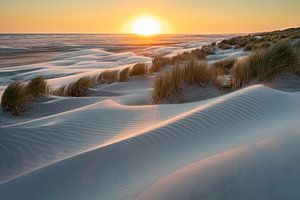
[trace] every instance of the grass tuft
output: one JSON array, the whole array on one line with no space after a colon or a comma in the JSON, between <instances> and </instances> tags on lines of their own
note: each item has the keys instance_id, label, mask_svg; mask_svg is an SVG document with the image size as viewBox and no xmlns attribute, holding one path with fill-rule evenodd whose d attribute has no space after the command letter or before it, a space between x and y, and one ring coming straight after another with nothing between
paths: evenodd
<instances>
[{"instance_id":1,"label":"grass tuft","mask_svg":"<svg viewBox=\"0 0 300 200\"><path fill-rule=\"evenodd\" d=\"M129 77L130 68L128 67L123 69L122 69L119 74L119 79L118 80L119 82L123 82L127 80Z\"/></svg>"},{"instance_id":2,"label":"grass tuft","mask_svg":"<svg viewBox=\"0 0 300 200\"><path fill-rule=\"evenodd\" d=\"M147 65L144 63L138 63L134 65L130 71L129 76L134 76L145 75L147 73L148 69Z\"/></svg>"},{"instance_id":3,"label":"grass tuft","mask_svg":"<svg viewBox=\"0 0 300 200\"><path fill-rule=\"evenodd\" d=\"M87 96L88 90L92 85L92 80L88 77L82 77L74 83L71 84L67 86L66 91L66 96L80 97Z\"/></svg>"},{"instance_id":4,"label":"grass tuft","mask_svg":"<svg viewBox=\"0 0 300 200\"><path fill-rule=\"evenodd\" d=\"M153 104L166 103L175 103L179 101L182 90L185 86L198 85L203 85L209 83L209 72L207 64L203 62L201 63L197 63L192 59L184 67L176 63L170 72L161 73L160 75L156 76L154 83L152 95L152 100Z\"/></svg>"},{"instance_id":5,"label":"grass tuft","mask_svg":"<svg viewBox=\"0 0 300 200\"><path fill-rule=\"evenodd\" d=\"M31 95L27 92L26 85L23 84L19 82L15 82L8 85L2 96L1 103L1 105L3 109L3 111L7 112L11 112L14 115L18 115L22 113L26 110L29 103L31 99Z\"/></svg>"},{"instance_id":6,"label":"grass tuft","mask_svg":"<svg viewBox=\"0 0 300 200\"><path fill-rule=\"evenodd\" d=\"M47 83L43 77L39 76L39 77L34 78L27 84L26 88L29 94L33 96L34 97L35 97L41 94L45 94L48 93L49 89L49 86L48 88Z\"/></svg>"},{"instance_id":7,"label":"grass tuft","mask_svg":"<svg viewBox=\"0 0 300 200\"><path fill-rule=\"evenodd\" d=\"M98 76L98 83L106 83L110 84L118 81L119 77L119 71L117 70L107 70L103 72Z\"/></svg>"},{"instance_id":8,"label":"grass tuft","mask_svg":"<svg viewBox=\"0 0 300 200\"><path fill-rule=\"evenodd\" d=\"M255 79L260 82L264 82L270 80L275 76L282 73L287 72L298 73L300 66L296 63L299 58L299 52L296 47L287 41L282 41L266 49L261 49L257 50L250 54L250 56L236 63L233 68L232 73L233 78L236 86L241 86L246 82L251 81L249 80Z\"/></svg>"},{"instance_id":9,"label":"grass tuft","mask_svg":"<svg viewBox=\"0 0 300 200\"><path fill-rule=\"evenodd\" d=\"M168 58L165 58L161 56L156 56L152 61L152 67L150 68L150 72L152 73L160 71L161 68L165 66L170 62Z\"/></svg>"}]
</instances>

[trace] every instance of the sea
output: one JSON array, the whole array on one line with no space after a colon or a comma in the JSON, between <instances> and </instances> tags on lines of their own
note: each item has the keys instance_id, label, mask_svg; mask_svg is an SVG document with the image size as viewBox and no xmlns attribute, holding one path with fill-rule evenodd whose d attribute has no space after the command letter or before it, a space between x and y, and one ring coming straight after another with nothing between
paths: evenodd
<instances>
[{"instance_id":1,"label":"sea","mask_svg":"<svg viewBox=\"0 0 300 200\"><path fill-rule=\"evenodd\" d=\"M139 62L146 62L158 55L174 54L191 49L200 47L232 36L233 35L219 35L213 34L209 35L195 34L165 34L145 37L131 34L0 34L0 86L4 87L12 81L26 81L37 75L41 75L48 79L52 79L76 74L98 69L104 69L117 67L132 64Z\"/></svg>"}]
</instances>

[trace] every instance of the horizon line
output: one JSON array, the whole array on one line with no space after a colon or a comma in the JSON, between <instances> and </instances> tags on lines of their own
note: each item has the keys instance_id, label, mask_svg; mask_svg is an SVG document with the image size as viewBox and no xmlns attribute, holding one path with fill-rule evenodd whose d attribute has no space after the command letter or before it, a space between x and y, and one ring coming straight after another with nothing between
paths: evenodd
<instances>
[{"instance_id":1,"label":"horizon line","mask_svg":"<svg viewBox=\"0 0 300 200\"><path fill-rule=\"evenodd\" d=\"M115 33L104 32L92 32L90 33L78 32L35 32L0 32L0 35L20 35L24 34L31 35L74 35L137 35L139 34L131 33L121 33L113 32ZM241 32L233 32L213 33L163 33L155 34L152 36L161 35L222 35L227 34L231 35L240 34L251 34L268 32L285 30L288 29L295 29L300 28L300 26L296 27L290 27L274 29L265 30L261 31Z\"/></svg>"}]
</instances>

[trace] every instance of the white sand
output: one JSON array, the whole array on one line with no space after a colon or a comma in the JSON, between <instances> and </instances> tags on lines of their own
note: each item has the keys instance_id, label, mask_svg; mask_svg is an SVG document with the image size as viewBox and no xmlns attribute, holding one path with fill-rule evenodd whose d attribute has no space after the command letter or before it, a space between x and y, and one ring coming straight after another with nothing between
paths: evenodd
<instances>
[{"instance_id":1,"label":"white sand","mask_svg":"<svg viewBox=\"0 0 300 200\"><path fill-rule=\"evenodd\" d=\"M300 79L294 78L286 82L278 78L269 85L272 89L262 85L255 85L232 93L207 100L192 103L151 106L151 94L154 75L142 77L134 77L123 83L104 84L91 89L89 97L78 98L49 96L41 98L34 102L26 114L17 118L1 111L0 118L0 199L11 200L159 200L238 199L300 199L300 184L300 123L300 94L297 87ZM15 73L15 78L23 77L25 80L37 74L62 75L48 81L54 87L71 82L84 75L97 73L109 66L120 68L142 61L149 62L149 58L130 53L110 53L94 49L59 55L63 58L46 64L8 68L2 70L7 73ZM227 50L208 57L210 62L230 57L241 57L247 55L239 50ZM183 50L179 48L159 48L152 52L159 53ZM192 98L197 98L203 94L191 94ZM21 74L15 70L25 70ZM284 92L277 89L282 89L290 92ZM191 46L185 49L197 47Z\"/></svg>"},{"instance_id":2,"label":"white sand","mask_svg":"<svg viewBox=\"0 0 300 200\"><path fill-rule=\"evenodd\" d=\"M0 128L1 148L1 180L5 180L0 186L0 197L4 199L63 199L160 199L295 199L299 198L299 184L300 178L299 165L300 109L299 104L300 94L282 92L259 85L255 85L230 94L206 101L177 105L141 106L126 106L98 97L76 98L67 98L45 101L36 105L33 109L40 109L40 113L54 113L20 123L13 124ZM118 87L111 86L112 91L117 91ZM33 111L27 115L33 115L37 111Z\"/></svg>"}]
</instances>

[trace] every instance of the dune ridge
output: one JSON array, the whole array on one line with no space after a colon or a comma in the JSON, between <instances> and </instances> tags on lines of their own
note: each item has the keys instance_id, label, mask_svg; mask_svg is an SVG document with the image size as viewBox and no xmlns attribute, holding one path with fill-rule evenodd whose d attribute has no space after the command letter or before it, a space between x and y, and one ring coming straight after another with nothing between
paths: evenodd
<instances>
[{"instance_id":1,"label":"dune ridge","mask_svg":"<svg viewBox=\"0 0 300 200\"><path fill-rule=\"evenodd\" d=\"M99 101L73 111L56 114L38 120L0 128L1 138L1 173L1 181L5 180L0 186L0 196L9 199L168 199L191 199L200 198L215 199L227 196L233 199L250 199L252 190L258 187L267 188L259 190L269 197L273 197L269 187L277 187L276 194L281 192L280 186L287 183L292 183L290 199L296 199L297 195L296 190L292 190L296 185L299 175L293 166L284 174L290 178L282 182L262 181L254 179L257 175L276 180L276 171L287 165L299 151L295 148L298 144L294 139L299 137L299 108L298 104L300 96L298 92L293 93L283 92L260 85L255 85L230 94L206 101L177 105L139 106L126 106L107 100ZM236 183L251 180L250 192L245 192L245 185ZM225 182L233 183L236 188L233 192L230 186L220 188ZM269 165L263 163L265 158L276 167L268 172ZM249 166L241 162L244 157L248 159ZM200 187L196 189L192 188L193 183L199 183ZM277 154L286 157L277 162ZM209 196L213 188L218 188L213 196ZM257 160L260 165L251 164L251 160ZM258 172L258 166L263 167L263 173ZM246 175L240 176L240 171L244 171ZM257 157L264 150L268 151ZM231 169L225 163L230 163ZM84 118L85 124L80 123ZM12 165L18 161L19 165ZM272 148L277 153L272 153ZM205 184L209 179L209 184Z\"/></svg>"}]
</instances>

